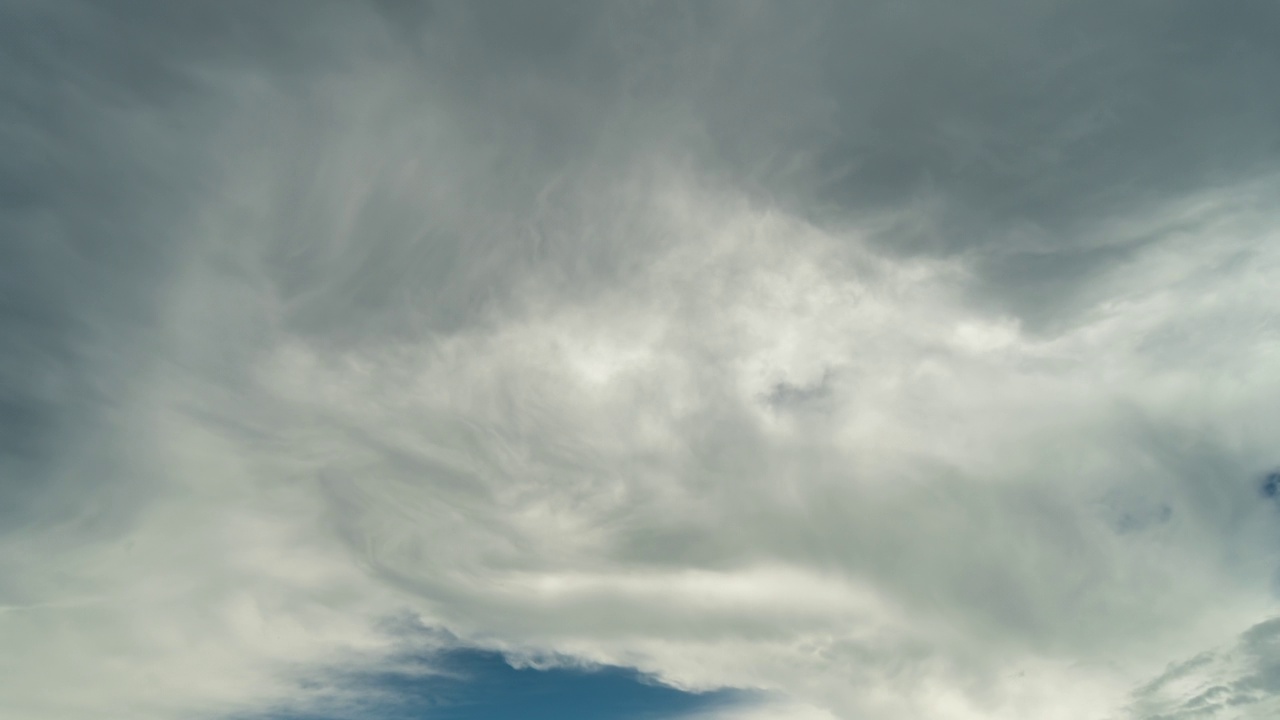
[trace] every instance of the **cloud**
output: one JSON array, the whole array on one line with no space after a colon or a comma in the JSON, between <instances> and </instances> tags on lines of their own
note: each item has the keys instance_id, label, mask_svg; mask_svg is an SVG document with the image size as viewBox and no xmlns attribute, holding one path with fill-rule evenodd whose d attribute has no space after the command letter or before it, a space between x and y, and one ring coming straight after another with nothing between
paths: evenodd
<instances>
[{"instance_id":1,"label":"cloud","mask_svg":"<svg viewBox=\"0 0 1280 720\"><path fill-rule=\"evenodd\" d=\"M278 708L359 708L361 691L340 678L396 671L402 658L469 646L527 661L551 658L633 668L683 690L758 689L770 703L716 710L734 717L1015 718L1262 716L1274 701L1271 642L1280 529L1268 492L1280 395L1275 198L1276 103L1262 87L1278 60L1260 33L1270 7L1246 2L1211 12L1179 2L1130 11L1063 3L871 5L712 3L684 9L661 5L346 3L196 9L144 3L8 5L3 144L4 234L0 451L0 702L5 713L30 718L228 716ZM403 631L402 617L453 638Z\"/></svg>"},{"instance_id":2,"label":"cloud","mask_svg":"<svg viewBox=\"0 0 1280 720\"><path fill-rule=\"evenodd\" d=\"M1127 298L1076 329L1047 341L1021 334L1014 320L967 311L957 300L972 277L953 263L884 261L787 217L675 191L666 238L689 238L643 272L587 301L548 308L550 290L535 285L518 318L440 342L334 357L289 344L267 366L265 384L310 409L312 440L334 452L328 484L346 535L384 579L441 603L430 617L447 625L536 645L553 644L599 661L634 664L694 687L741 684L779 689L825 677L824 685L909 697L942 677L953 713L1014 711L1019 693L1048 692L1066 676L1072 686L1114 682L1113 657L1142 668L1147 645L1179 628L1226 621L1210 608L1221 592L1246 604L1223 613L1257 612L1267 591L1256 564L1273 563L1274 523L1258 504L1249 464L1266 458L1266 435L1229 420L1268 412L1276 384L1257 374L1271 339L1235 344L1233 383L1257 377L1247 391L1214 394L1225 415L1212 417L1199 388L1207 359L1184 348L1173 362L1160 341L1197 311L1234 324L1262 287L1232 273L1240 305L1217 299L1206 309L1164 297L1169 275L1218 287L1218 264L1195 256L1236 253L1201 236L1151 251L1122 276ZM778 406L777 386L829 384L826 409ZM937 707L841 696L832 706L897 715ZM1045 677L1001 679L1001 669L1025 664ZM1205 215L1234 212L1212 201ZM1249 274L1274 264L1260 258Z\"/></svg>"},{"instance_id":3,"label":"cloud","mask_svg":"<svg viewBox=\"0 0 1280 720\"><path fill-rule=\"evenodd\" d=\"M1276 640L1280 622L1273 618L1254 625L1243 632L1231 646L1202 652L1188 660L1170 665L1166 671L1137 690L1130 708L1133 717L1168 718L1206 718L1238 716L1260 717L1274 712L1276 707L1277 669Z\"/></svg>"}]
</instances>

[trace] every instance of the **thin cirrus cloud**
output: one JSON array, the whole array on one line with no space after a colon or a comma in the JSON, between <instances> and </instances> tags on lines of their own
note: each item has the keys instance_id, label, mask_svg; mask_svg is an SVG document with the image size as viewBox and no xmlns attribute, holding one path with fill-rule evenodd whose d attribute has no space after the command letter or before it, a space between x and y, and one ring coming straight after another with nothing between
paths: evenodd
<instances>
[{"instance_id":1,"label":"thin cirrus cloud","mask_svg":"<svg viewBox=\"0 0 1280 720\"><path fill-rule=\"evenodd\" d=\"M1280 20L1272 3L592 3L22 3L3 3L0 249L0 715L28 718L483 717L583 712L593 717L836 718L1267 718L1277 711L1280 518L1273 491L1280 402L1280 301L1275 300L1280 99L1269 89L1280 62L1267 30Z\"/></svg>"}]
</instances>

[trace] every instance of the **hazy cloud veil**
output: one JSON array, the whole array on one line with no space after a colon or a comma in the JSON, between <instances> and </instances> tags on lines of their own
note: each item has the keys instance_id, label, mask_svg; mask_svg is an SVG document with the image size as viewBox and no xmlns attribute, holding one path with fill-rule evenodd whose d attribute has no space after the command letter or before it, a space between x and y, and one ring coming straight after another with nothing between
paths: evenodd
<instances>
[{"instance_id":1,"label":"hazy cloud veil","mask_svg":"<svg viewBox=\"0 0 1280 720\"><path fill-rule=\"evenodd\" d=\"M1280 5L1270 1L996 2L216 2L3 0L0 48L0 716L16 718L226 718L283 708L354 717L375 692L343 676L397 668L446 646L501 650L516 664L596 663L634 668L678 688L759 690L759 701L713 711L721 718L1174 720L1280 715L1280 528L1280 368Z\"/></svg>"}]
</instances>

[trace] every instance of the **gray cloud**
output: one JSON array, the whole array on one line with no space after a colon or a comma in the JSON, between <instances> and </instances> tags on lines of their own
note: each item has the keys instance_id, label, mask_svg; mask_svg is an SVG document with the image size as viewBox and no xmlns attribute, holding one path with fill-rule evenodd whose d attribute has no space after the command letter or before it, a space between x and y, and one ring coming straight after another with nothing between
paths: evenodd
<instances>
[{"instance_id":1,"label":"gray cloud","mask_svg":"<svg viewBox=\"0 0 1280 720\"><path fill-rule=\"evenodd\" d=\"M1274 208L1280 107L1268 82L1277 72L1272 3L798 3L234 3L4 4L0 265L0 646L0 709L25 718L79 718L106 708L138 718L214 716L272 706L346 702L314 681L337 667L381 668L405 651L386 619L404 616L514 657L560 656L637 668L683 688L762 688L783 699L751 717L1264 717L1275 702L1271 628L1280 524L1259 480L1275 465L1277 306L1270 282L1280 264Z\"/></svg>"},{"instance_id":2,"label":"gray cloud","mask_svg":"<svg viewBox=\"0 0 1280 720\"><path fill-rule=\"evenodd\" d=\"M1131 711L1134 717L1165 719L1235 717L1261 717L1274 713L1277 707L1277 692L1280 688L1280 658L1277 654L1277 639L1280 634L1280 621L1273 617L1248 628L1229 646L1200 653L1189 660L1171 665L1161 674L1135 691Z\"/></svg>"}]
</instances>

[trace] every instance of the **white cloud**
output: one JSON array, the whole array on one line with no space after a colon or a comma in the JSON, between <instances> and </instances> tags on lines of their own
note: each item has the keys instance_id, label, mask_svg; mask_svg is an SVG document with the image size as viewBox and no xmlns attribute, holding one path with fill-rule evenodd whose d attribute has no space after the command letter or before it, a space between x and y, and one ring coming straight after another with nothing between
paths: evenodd
<instances>
[{"instance_id":1,"label":"white cloud","mask_svg":"<svg viewBox=\"0 0 1280 720\"><path fill-rule=\"evenodd\" d=\"M845 715L968 717L1079 716L1108 709L1168 648L1185 647L1266 611L1269 519L1252 508L1249 464L1213 467L1216 442L1264 464L1277 383L1265 370L1275 336L1230 330L1258 295L1238 289L1274 263L1256 205L1233 209L1234 193L1208 199L1188 235L1160 241L1099 286L1106 299L1077 326L1050 338L1025 337L1010 320L965 308L963 266L877 258L852 229L831 233L670 176L660 178L654 210L638 222L658 224L669 245L622 282L591 295L558 302L554 286L527 284L528 309L449 337L335 354L290 340L262 367L261 383L311 422L283 446L317 460L345 532L381 575L425 599L425 616L468 635L635 665L690 688L738 684L796 694ZM1203 394L1204 349L1162 354L1152 345L1199 303L1167 296L1172 273L1201 297L1236 289L1235 301L1212 301L1201 324L1228 334L1241 393ZM1161 442L1197 431L1209 457L1188 462ZM1223 272L1217 258L1260 246L1255 264ZM1236 472L1236 477L1203 478L1205 470Z\"/></svg>"}]
</instances>

